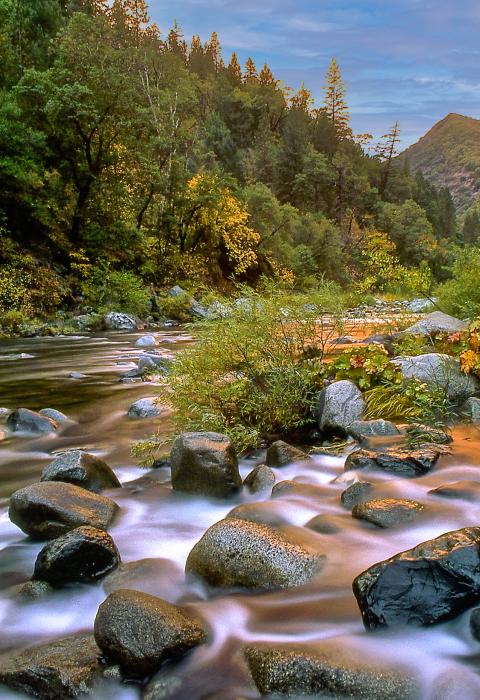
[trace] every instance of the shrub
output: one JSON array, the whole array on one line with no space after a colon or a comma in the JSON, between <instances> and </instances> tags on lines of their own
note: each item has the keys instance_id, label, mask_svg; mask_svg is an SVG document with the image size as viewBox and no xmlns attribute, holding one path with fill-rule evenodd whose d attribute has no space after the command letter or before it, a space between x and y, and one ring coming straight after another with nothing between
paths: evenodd
<instances>
[{"instance_id":1,"label":"shrub","mask_svg":"<svg viewBox=\"0 0 480 700\"><path fill-rule=\"evenodd\" d=\"M440 286L437 291L438 305L444 312L463 318L474 318L480 315L480 287L478 280L480 273L480 248L470 248L461 252L452 266L452 278Z\"/></svg>"},{"instance_id":2,"label":"shrub","mask_svg":"<svg viewBox=\"0 0 480 700\"><path fill-rule=\"evenodd\" d=\"M151 293L144 287L141 278L131 271L114 271L98 265L92 272L90 277L82 282L81 286L86 303L102 313L114 310L120 311L142 317L147 316L150 306Z\"/></svg>"},{"instance_id":3,"label":"shrub","mask_svg":"<svg viewBox=\"0 0 480 700\"><path fill-rule=\"evenodd\" d=\"M28 317L23 312L16 310L11 310L0 314L0 329L8 334L16 334L22 331L22 330L28 322Z\"/></svg>"},{"instance_id":4,"label":"shrub","mask_svg":"<svg viewBox=\"0 0 480 700\"><path fill-rule=\"evenodd\" d=\"M191 307L192 301L190 296L186 291L176 296L164 295L157 299L157 304L159 312L162 316L168 319L175 319L184 322L191 320Z\"/></svg>"},{"instance_id":5,"label":"shrub","mask_svg":"<svg viewBox=\"0 0 480 700\"><path fill-rule=\"evenodd\" d=\"M239 450L258 445L262 438L274 433L285 433L306 427L312 420L312 409L316 392L322 387L324 368L321 362L329 341L339 332L334 323L324 327L318 320L325 308L322 302L322 289L318 295L298 296L270 289L262 296L244 288L241 302L229 302L224 318L198 325L199 342L182 353L174 364L161 398L173 407L176 425L179 430L210 430L228 434Z\"/></svg>"},{"instance_id":6,"label":"shrub","mask_svg":"<svg viewBox=\"0 0 480 700\"><path fill-rule=\"evenodd\" d=\"M361 390L366 390L381 384L393 384L398 388L402 381L401 371L389 360L387 351L381 345L373 344L366 347L348 349L341 353L329 366L329 373L333 375L336 380L350 380L356 383Z\"/></svg>"}]
</instances>

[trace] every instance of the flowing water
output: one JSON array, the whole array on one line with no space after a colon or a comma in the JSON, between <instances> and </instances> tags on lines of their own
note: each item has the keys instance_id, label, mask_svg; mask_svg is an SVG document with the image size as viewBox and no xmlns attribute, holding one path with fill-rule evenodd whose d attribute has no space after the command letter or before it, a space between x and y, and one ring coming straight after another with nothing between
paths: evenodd
<instances>
[{"instance_id":1,"label":"flowing water","mask_svg":"<svg viewBox=\"0 0 480 700\"><path fill-rule=\"evenodd\" d=\"M21 406L37 410L50 406L64 412L70 419L56 434L40 437L12 436L0 425L0 651L16 649L92 627L97 608L107 595L102 584L70 587L41 600L23 604L15 597L20 584L28 580L41 544L30 541L7 517L8 497L14 490L38 480L43 467L60 451L78 447L97 454L112 466L125 488L110 493L122 510L110 531L125 563L146 559L122 587L137 588L185 606L205 621L210 630L209 641L174 667L179 686L173 697L180 700L259 698L243 662L240 647L247 641L269 641L277 643L333 641L339 648L357 650L363 657L406 667L419 680L425 700L480 698L480 684L477 675L479 645L470 636L467 613L450 622L427 629L366 633L351 588L352 579L371 564L450 530L480 524L480 504L431 496L427 492L436 486L465 479L480 481L480 434L472 427L457 432L452 455L442 456L437 469L427 476L413 480L369 473L368 480L376 483L376 496L414 498L427 506L416 522L385 531L353 518L340 504L340 494L355 476L343 472L344 458L317 455L310 464L292 465L276 470L277 481L291 479L304 485L295 492L274 500L244 494L226 502L174 494L170 488L168 468L146 471L137 467L130 454L131 442L168 427L168 417L136 421L125 414L133 400L155 394L155 386L147 384L119 384L120 373L131 368L138 354L133 345L138 334L114 334L104 336L29 339L2 343L0 350L0 405L11 409ZM185 580L183 570L188 553L207 528L241 502L266 501L260 507L282 518L287 536L327 555L326 566L314 581L300 588L266 594L233 593L211 596L199 585ZM118 685L113 680L93 695L102 700L136 700L141 690L133 684ZM169 356L192 340L184 331L168 330L157 334L160 350ZM324 513L340 529L334 534L318 534L303 527L313 516ZM461 694L441 695L436 690L440 678L460 679ZM246 459L240 466L244 477L256 462ZM72 370L87 375L81 380L70 378ZM0 698L21 697L0 689Z\"/></svg>"}]
</instances>

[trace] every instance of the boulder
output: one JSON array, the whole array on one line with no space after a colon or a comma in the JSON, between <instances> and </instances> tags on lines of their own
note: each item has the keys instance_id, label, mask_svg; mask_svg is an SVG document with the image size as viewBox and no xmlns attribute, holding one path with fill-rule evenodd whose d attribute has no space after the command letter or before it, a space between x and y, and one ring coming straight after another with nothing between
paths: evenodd
<instances>
[{"instance_id":1,"label":"boulder","mask_svg":"<svg viewBox=\"0 0 480 700\"><path fill-rule=\"evenodd\" d=\"M441 444L445 445L450 444L453 440L447 426L443 429L416 423L408 425L405 432L414 443L415 444Z\"/></svg>"},{"instance_id":2,"label":"boulder","mask_svg":"<svg viewBox=\"0 0 480 700\"><path fill-rule=\"evenodd\" d=\"M34 434L47 434L55 431L58 427L57 422L46 416L31 410L23 408L19 408L10 413L7 419L6 424L7 428L13 432L18 432Z\"/></svg>"},{"instance_id":3,"label":"boulder","mask_svg":"<svg viewBox=\"0 0 480 700\"><path fill-rule=\"evenodd\" d=\"M33 484L17 491L10 497L9 514L10 520L28 535L36 539L52 539L58 537L71 530L84 525L88 525L105 531L113 519L118 510L118 505L109 498L92 493L75 485L61 482L43 482Z\"/></svg>"},{"instance_id":4,"label":"boulder","mask_svg":"<svg viewBox=\"0 0 480 700\"><path fill-rule=\"evenodd\" d=\"M441 333L452 333L464 331L468 328L468 323L459 319L439 311L435 311L425 316L404 331L405 334L428 336L432 336Z\"/></svg>"},{"instance_id":5,"label":"boulder","mask_svg":"<svg viewBox=\"0 0 480 700\"><path fill-rule=\"evenodd\" d=\"M311 458L308 454L297 448L290 445L282 440L279 440L271 444L267 451L265 462L267 466L276 468L288 465L297 462L302 462L311 460Z\"/></svg>"},{"instance_id":6,"label":"boulder","mask_svg":"<svg viewBox=\"0 0 480 700\"><path fill-rule=\"evenodd\" d=\"M133 331L138 329L138 321L132 316L121 312L111 311L104 316L103 321L104 325L107 330L112 330Z\"/></svg>"},{"instance_id":7,"label":"boulder","mask_svg":"<svg viewBox=\"0 0 480 700\"><path fill-rule=\"evenodd\" d=\"M356 441L362 442L371 438L388 437L401 435L399 430L392 422L381 419L374 419L376 420L360 421L356 421L349 426L348 430L348 434L352 436Z\"/></svg>"},{"instance_id":8,"label":"boulder","mask_svg":"<svg viewBox=\"0 0 480 700\"><path fill-rule=\"evenodd\" d=\"M176 297L186 295L189 305L189 311L191 315L204 319L210 318L210 313L208 309L198 302L192 297L184 290L178 285L176 285L168 291L168 295L172 297Z\"/></svg>"},{"instance_id":9,"label":"boulder","mask_svg":"<svg viewBox=\"0 0 480 700\"><path fill-rule=\"evenodd\" d=\"M46 544L39 553L36 559L33 578L47 582L54 587L59 587L71 583L93 582L99 580L115 569L120 564L120 555L111 536L104 531L87 526L82 526L67 533Z\"/></svg>"},{"instance_id":10,"label":"boulder","mask_svg":"<svg viewBox=\"0 0 480 700\"><path fill-rule=\"evenodd\" d=\"M120 488L121 484L113 471L104 461L93 455L80 450L73 450L59 455L47 466L42 470L41 482L53 481L70 483L96 493L108 488Z\"/></svg>"},{"instance_id":11,"label":"boulder","mask_svg":"<svg viewBox=\"0 0 480 700\"><path fill-rule=\"evenodd\" d=\"M69 420L67 416L61 412L55 409L51 408L44 408L39 411L39 414L48 418L52 420L58 424Z\"/></svg>"},{"instance_id":12,"label":"boulder","mask_svg":"<svg viewBox=\"0 0 480 700\"><path fill-rule=\"evenodd\" d=\"M347 458L345 464L345 471L362 469L363 470L378 470L385 471L403 476L412 477L421 476L432 470L435 466L439 458L441 451L433 445L427 447L405 452L395 451L376 452L365 450L359 450L350 454Z\"/></svg>"},{"instance_id":13,"label":"boulder","mask_svg":"<svg viewBox=\"0 0 480 700\"><path fill-rule=\"evenodd\" d=\"M256 644L244 648L244 654L255 684L262 695L298 698L304 696L319 698L382 700L419 700L420 694L416 682L404 672L366 660L364 656L328 642L324 642L315 646Z\"/></svg>"},{"instance_id":14,"label":"boulder","mask_svg":"<svg viewBox=\"0 0 480 700\"><path fill-rule=\"evenodd\" d=\"M365 481L359 481L350 485L341 495L341 501L342 505L350 510L355 506L360 503L367 500L371 497L374 486L372 483Z\"/></svg>"},{"instance_id":15,"label":"boulder","mask_svg":"<svg viewBox=\"0 0 480 700\"><path fill-rule=\"evenodd\" d=\"M189 554L186 565L186 572L198 576L211 586L220 588L231 587L243 587L251 589L269 590L286 588L303 585L313 578L322 568L325 557L290 541L281 533L267 526L252 522L235 519L226 519L211 526Z\"/></svg>"},{"instance_id":16,"label":"boulder","mask_svg":"<svg viewBox=\"0 0 480 700\"><path fill-rule=\"evenodd\" d=\"M355 578L353 588L366 628L372 629L407 625L428 625L455 617L477 603L480 593L480 528L471 527L447 533L374 565Z\"/></svg>"},{"instance_id":17,"label":"boulder","mask_svg":"<svg viewBox=\"0 0 480 700\"><path fill-rule=\"evenodd\" d=\"M424 505L412 500L387 498L385 499L372 500L359 503L353 507L352 516L358 519L364 520L377 526L383 528L390 528L414 520L420 512L424 510Z\"/></svg>"},{"instance_id":18,"label":"boulder","mask_svg":"<svg viewBox=\"0 0 480 700\"><path fill-rule=\"evenodd\" d=\"M124 672L142 677L155 671L164 661L181 657L188 651L206 641L205 631L199 623L185 614L183 610L155 596L128 589L120 589L110 594L100 606L95 619L94 628L95 640L107 659L119 664Z\"/></svg>"},{"instance_id":19,"label":"boulder","mask_svg":"<svg viewBox=\"0 0 480 700\"><path fill-rule=\"evenodd\" d=\"M65 638L52 640L19 652L10 653L0 657L0 682L13 690L44 700L62 700L88 694L101 672L101 667L99 662L100 652L91 633L78 633Z\"/></svg>"},{"instance_id":20,"label":"boulder","mask_svg":"<svg viewBox=\"0 0 480 700\"><path fill-rule=\"evenodd\" d=\"M127 414L131 418L147 418L156 417L161 414L161 409L156 403L154 398L143 398L134 402L129 408Z\"/></svg>"},{"instance_id":21,"label":"boulder","mask_svg":"<svg viewBox=\"0 0 480 700\"><path fill-rule=\"evenodd\" d=\"M267 491L271 491L275 483L276 478L274 472L266 464L261 464L256 467L248 474L243 483L251 494Z\"/></svg>"},{"instance_id":22,"label":"boulder","mask_svg":"<svg viewBox=\"0 0 480 700\"><path fill-rule=\"evenodd\" d=\"M154 348L156 345L156 341L155 336L151 335L145 335L138 338L135 342L135 347L148 348Z\"/></svg>"},{"instance_id":23,"label":"boulder","mask_svg":"<svg viewBox=\"0 0 480 700\"><path fill-rule=\"evenodd\" d=\"M480 503L480 482L471 480L461 481L442 485L429 491L431 495L444 497L447 498L460 499L476 503Z\"/></svg>"},{"instance_id":24,"label":"boulder","mask_svg":"<svg viewBox=\"0 0 480 700\"><path fill-rule=\"evenodd\" d=\"M480 423L480 399L475 397L469 397L462 406L462 413L465 418L470 421L474 423Z\"/></svg>"},{"instance_id":25,"label":"boulder","mask_svg":"<svg viewBox=\"0 0 480 700\"><path fill-rule=\"evenodd\" d=\"M349 427L356 421L361 420L365 407L365 403L361 392L355 384L348 380L334 382L319 392L317 400L317 417L320 430L326 432L330 432L344 434L348 433Z\"/></svg>"},{"instance_id":26,"label":"boulder","mask_svg":"<svg viewBox=\"0 0 480 700\"><path fill-rule=\"evenodd\" d=\"M158 373L164 373L168 372L168 360L163 356L153 353L144 352L140 356L137 363L137 368L136 372L141 374L147 371Z\"/></svg>"},{"instance_id":27,"label":"boulder","mask_svg":"<svg viewBox=\"0 0 480 700\"><path fill-rule=\"evenodd\" d=\"M191 432L180 435L175 441L172 448L170 459L171 464L172 486L174 490L208 496L223 498L238 493L242 487L242 480L239 472L237 458L231 442L227 436L210 432Z\"/></svg>"},{"instance_id":28,"label":"boulder","mask_svg":"<svg viewBox=\"0 0 480 700\"><path fill-rule=\"evenodd\" d=\"M412 300L407 303L406 308L413 313L421 313L426 311L432 308L433 304L435 304L438 299L434 298L432 300L428 299L417 298Z\"/></svg>"},{"instance_id":29,"label":"boulder","mask_svg":"<svg viewBox=\"0 0 480 700\"><path fill-rule=\"evenodd\" d=\"M478 379L461 371L459 360L448 355L436 353L429 353L425 355L398 357L391 361L398 366L405 380L414 379L427 384L430 389L441 392L451 401L455 403L462 403L468 398L473 396L480 388L480 383Z\"/></svg>"}]
</instances>

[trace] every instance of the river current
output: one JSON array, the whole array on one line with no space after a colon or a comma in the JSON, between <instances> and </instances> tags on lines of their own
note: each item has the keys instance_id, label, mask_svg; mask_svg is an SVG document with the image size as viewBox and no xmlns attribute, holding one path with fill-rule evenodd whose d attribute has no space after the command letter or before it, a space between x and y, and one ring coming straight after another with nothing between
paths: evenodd
<instances>
[{"instance_id":1,"label":"river current","mask_svg":"<svg viewBox=\"0 0 480 700\"><path fill-rule=\"evenodd\" d=\"M468 700L480 697L480 682L477 678L480 646L469 633L468 612L450 622L428 628L373 633L365 631L351 588L353 578L372 564L450 530L480 524L480 503L434 497L427 492L438 486L462 480L480 481L480 432L472 426L457 431L451 455L442 456L436 469L426 476L409 480L388 475L368 474L377 487L376 496L413 498L426 506L416 521L386 531L356 519L341 505L340 495L356 475L342 471L345 458L317 455L312 462L275 469L277 482L289 478L305 486L274 500L245 493L226 502L172 493L168 469L144 470L137 465L130 452L132 442L168 427L168 416L152 419L128 419L127 408L138 398L156 395L153 383L119 383L120 374L133 367L139 351L133 347L138 334L119 333L84 337L38 338L2 342L0 346L0 408L56 408L71 419L54 434L37 438L9 435L0 417L0 653L92 628L97 609L107 594L102 584L69 587L43 599L27 603L17 600L19 586L30 578L41 543L31 542L8 518L8 497L17 489L39 480L41 470L59 452L78 447L102 457L114 470L125 488L108 493L122 508L110 531L125 564L146 559L123 587L136 588L189 608L205 621L210 631L208 644L193 651L174 670L183 681L174 697L178 700L199 700L211 695L222 700L259 697L241 659L240 650L245 641L298 642L309 644L330 639L343 649L353 648L366 658L406 667L420 682L425 700ZM316 579L301 588L265 594L234 593L211 596L198 584L185 581L184 568L187 555L208 527L223 518L237 504L259 500L285 523L282 527L289 537L327 555L326 565ZM171 329L156 333L160 351L169 357L192 341L186 331ZM111 682L93 695L100 700L138 700L141 692L136 685ZM335 534L318 534L304 526L313 516L325 513L338 528ZM441 695L439 687L449 679L459 678L462 695ZM241 462L242 477L250 471L258 459ZM22 697L0 689L0 699ZM86 375L81 379L70 378L71 371Z\"/></svg>"}]
</instances>

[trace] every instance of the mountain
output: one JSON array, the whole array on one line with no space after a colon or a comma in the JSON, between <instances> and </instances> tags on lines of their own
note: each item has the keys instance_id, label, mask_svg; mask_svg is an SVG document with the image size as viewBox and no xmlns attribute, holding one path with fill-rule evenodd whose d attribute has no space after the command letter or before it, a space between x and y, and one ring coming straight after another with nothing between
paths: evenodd
<instances>
[{"instance_id":1,"label":"mountain","mask_svg":"<svg viewBox=\"0 0 480 700\"><path fill-rule=\"evenodd\" d=\"M402 153L400 157L403 160L407 159L412 173L421 170L426 179L438 187L449 187L458 210L466 210L480 195L480 120L453 113L451 113L432 127L425 136Z\"/></svg>"}]
</instances>

